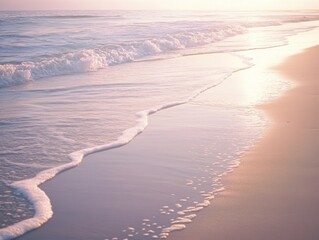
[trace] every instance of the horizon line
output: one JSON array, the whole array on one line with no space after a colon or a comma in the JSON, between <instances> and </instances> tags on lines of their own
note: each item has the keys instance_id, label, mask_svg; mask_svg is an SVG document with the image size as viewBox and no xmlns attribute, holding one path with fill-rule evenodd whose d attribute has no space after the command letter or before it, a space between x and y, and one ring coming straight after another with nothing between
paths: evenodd
<instances>
[{"instance_id":1,"label":"horizon line","mask_svg":"<svg viewBox=\"0 0 319 240\"><path fill-rule=\"evenodd\" d=\"M274 12L278 11L319 11L319 7L318 9L259 9L251 10L253 9L248 10L248 9L244 10L244 9L240 10L214 9L193 9L195 10L189 9L0 9L0 12L5 11L200 11L207 12L211 11L226 12L250 12L255 11L259 12L262 11L266 11L264 12L270 11Z\"/></svg>"}]
</instances>

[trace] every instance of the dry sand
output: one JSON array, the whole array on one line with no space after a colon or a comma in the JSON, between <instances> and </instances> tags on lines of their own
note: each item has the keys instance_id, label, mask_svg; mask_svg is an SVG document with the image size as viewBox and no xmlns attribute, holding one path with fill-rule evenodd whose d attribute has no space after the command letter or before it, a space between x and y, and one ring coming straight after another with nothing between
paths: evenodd
<instances>
[{"instance_id":1,"label":"dry sand","mask_svg":"<svg viewBox=\"0 0 319 240\"><path fill-rule=\"evenodd\" d=\"M169 239L174 240L254 240L273 239L288 240L319 240L319 234L319 109L319 46L305 50L305 52L287 59L282 65L278 66L278 70L296 82L297 86L275 101L262 107L273 121L272 126L261 141L242 159L242 165L224 180L228 190L221 194L213 201L212 206L199 214L194 223L189 225L186 230L173 233Z\"/></svg>"}]
</instances>

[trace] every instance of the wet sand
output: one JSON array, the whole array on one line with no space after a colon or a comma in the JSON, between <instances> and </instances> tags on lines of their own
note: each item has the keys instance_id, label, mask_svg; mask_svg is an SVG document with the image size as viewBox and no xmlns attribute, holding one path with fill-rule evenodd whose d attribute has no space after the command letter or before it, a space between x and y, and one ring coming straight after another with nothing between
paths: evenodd
<instances>
[{"instance_id":1,"label":"wet sand","mask_svg":"<svg viewBox=\"0 0 319 240\"><path fill-rule=\"evenodd\" d=\"M221 188L219 175L225 172L234 165L233 161L238 158L238 153L250 146L264 129L263 122L259 117L238 103L245 93L239 84L243 84L240 74L244 74L245 70L235 74L217 87L211 89L189 103L166 109L150 116L149 124L145 130L128 144L122 147L96 153L86 156L80 166L64 172L40 186L50 198L54 214L48 222L39 228L26 234L18 239L29 240L42 239L51 240L64 239L71 240L132 239L145 240L158 238L163 228L171 226L171 219L175 219L180 216L178 212L199 203L203 203L205 197L201 195ZM201 74L205 71L207 62L224 61L234 58L226 54L221 55L210 54L172 59L168 62L178 63L183 69L188 60L192 65L196 59L200 67L196 74ZM153 70L158 64L162 66L163 61L144 63L145 69L150 64ZM185 74L185 81L189 78L188 72L182 72L177 67L176 72ZM245 67L240 57L235 59L239 66ZM229 99L224 99L227 92Z\"/></svg>"},{"instance_id":2,"label":"wet sand","mask_svg":"<svg viewBox=\"0 0 319 240\"><path fill-rule=\"evenodd\" d=\"M302 239L313 240L319 239L319 210L318 206L319 198L318 184L319 180L319 75L318 63L319 59L319 46L308 49L302 53L289 58L276 69L291 80L296 82L296 87L290 90L273 102L261 107L271 119L273 123L263 139L248 153L241 159L241 166L224 180L227 190L219 195L213 202L211 207L199 213L194 223L189 225L184 231L172 233L169 239L174 240L228 240L238 239L249 240L280 239L298 240Z\"/></svg>"}]
</instances>

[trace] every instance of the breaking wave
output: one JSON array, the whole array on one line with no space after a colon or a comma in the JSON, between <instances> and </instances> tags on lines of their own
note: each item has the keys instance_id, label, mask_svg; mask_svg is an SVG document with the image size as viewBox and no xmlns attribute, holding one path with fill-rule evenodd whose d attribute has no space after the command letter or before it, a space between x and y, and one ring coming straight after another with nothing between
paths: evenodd
<instances>
[{"instance_id":1,"label":"breaking wave","mask_svg":"<svg viewBox=\"0 0 319 240\"><path fill-rule=\"evenodd\" d=\"M132 42L120 45L106 46L94 49L85 49L73 52L65 53L61 55L37 61L27 61L16 64L4 64L0 65L0 87L3 87L15 85L38 79L62 75L96 71L107 67L107 66L131 62L140 58L159 54L171 51L194 47L220 41L228 37L240 34L245 32L246 28L236 25L228 25L203 31L189 32L183 32L158 38L149 39L137 42Z\"/></svg>"}]
</instances>

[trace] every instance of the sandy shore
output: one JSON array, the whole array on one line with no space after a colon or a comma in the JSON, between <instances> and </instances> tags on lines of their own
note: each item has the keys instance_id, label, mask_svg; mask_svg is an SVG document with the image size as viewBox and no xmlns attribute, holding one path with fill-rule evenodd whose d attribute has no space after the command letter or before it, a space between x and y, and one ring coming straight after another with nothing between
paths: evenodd
<instances>
[{"instance_id":1,"label":"sandy shore","mask_svg":"<svg viewBox=\"0 0 319 240\"><path fill-rule=\"evenodd\" d=\"M246 88L241 87L246 70L235 74L220 85L206 92L190 103L173 107L157 113L149 117L149 124L145 131L128 144L122 147L96 153L85 157L84 161L77 167L64 172L40 186L50 198L54 213L52 219L38 229L30 232L18 239L29 240L49 240L66 239L70 240L133 239L157 239L153 236L160 234L163 228L170 226L171 219L179 217L177 212L203 202L204 194L221 188L219 175L223 173L233 165L233 161L239 153L254 142L264 129L264 121L254 114L255 110L248 111L246 107L239 104L241 99L247 100ZM240 67L245 67L241 59L227 54L209 54L171 59L166 62L162 61L146 63L142 63L145 71L149 69L152 75L155 67L162 67L165 63L174 66L174 71L186 81L190 77L188 71L184 71L186 63L197 64L198 70L191 70L196 76L211 76L205 72L209 69L205 63L212 63L212 67L218 67L217 61L232 61Z\"/></svg>"},{"instance_id":2,"label":"sandy shore","mask_svg":"<svg viewBox=\"0 0 319 240\"><path fill-rule=\"evenodd\" d=\"M150 230L160 232L156 227L142 225L142 220L147 218L154 223L161 225L166 224L173 215L162 215L159 210L165 205L173 207L178 203L188 206L194 201L201 198L199 193L185 183L192 176L201 176L201 186L197 186L198 192L205 188L211 189L211 178L199 169L208 165L216 152L202 156L202 152L208 149L219 151L228 143L229 135L236 136L235 131L239 129L245 132L249 130L240 124L249 120L249 116L238 117L236 125L231 123L235 120L229 115L234 114L233 110L214 108L210 106L184 105L158 113L152 119L146 131L125 147L104 151L87 156L80 166L64 173L44 184L41 188L49 195L54 211L54 217L40 228L19 238L25 240L55 240L59 239L78 240L88 240L112 239L116 237L120 239L154 239L150 237L142 236L127 237L123 231L129 227L143 233ZM224 121L225 127L220 127L220 121ZM218 140L219 146L210 146ZM237 138L243 137L239 130ZM186 201L180 201L183 197Z\"/></svg>"},{"instance_id":3,"label":"sandy shore","mask_svg":"<svg viewBox=\"0 0 319 240\"><path fill-rule=\"evenodd\" d=\"M150 124L144 132L127 145L123 147L88 155L79 167L64 172L41 186L50 198L54 211L54 217L40 228L19 238L25 240L45 239L49 240L64 239L73 240L127 238L134 233L134 239L149 239L144 234L151 230L161 232L151 224L147 229L143 224L146 217L163 228L170 220L172 215L163 215L160 209L169 206L175 207L177 203L182 203L184 208L201 199L199 192L211 190L212 177L218 175L216 164L224 165L222 155L231 160L236 159L237 153L254 143L257 137L265 128L265 122L258 111L252 107L272 91L273 85L267 86L269 76L269 62L263 63L265 54L273 56L269 60L272 65L278 49L269 49L251 53L257 63L256 67L235 74L222 84L202 94L195 100L190 103L159 112L150 117ZM315 155L318 143L316 131L315 104L315 90L313 76L308 73L309 79L302 76L299 86L274 103L262 107L273 120L274 124L265 137L242 161L242 166L223 180L228 190L213 200L211 206L200 212L196 212L197 216L192 224L188 224L184 231L171 233L170 239L266 239L270 236L275 239L316 239L318 216L315 205L318 201ZM231 60L230 56L212 54L172 59L174 66L185 66L186 62L199 63L198 74L208 67L202 63L213 62L217 59ZM300 69L299 73L289 72L288 77L309 72L306 68L294 67L301 65L299 55L280 68L288 73L288 69ZM287 56L286 51L290 52L288 47L281 49L282 55ZM311 59L302 59L305 63L316 62L311 55ZM196 189L189 185L187 179L198 179L192 181ZM316 69L308 64L309 69ZM189 77L186 70L185 79Z\"/></svg>"},{"instance_id":4,"label":"sandy shore","mask_svg":"<svg viewBox=\"0 0 319 240\"><path fill-rule=\"evenodd\" d=\"M297 83L297 87L292 89L275 101L262 107L273 121L272 127L261 141L242 160L242 166L224 180L228 189L215 199L212 206L199 214L195 221L183 231L173 233L169 239L176 240L209 240L214 239L219 240L248 239L259 240L267 239L298 240L302 239L313 240L319 239L319 210L318 206L319 198L318 184L319 180L319 93L319 46L309 49L298 55L289 58L277 69Z\"/></svg>"}]
</instances>

